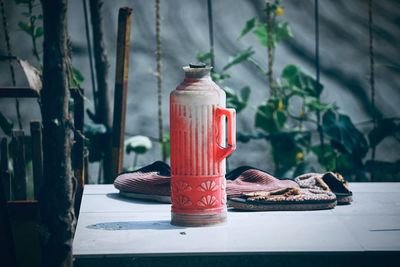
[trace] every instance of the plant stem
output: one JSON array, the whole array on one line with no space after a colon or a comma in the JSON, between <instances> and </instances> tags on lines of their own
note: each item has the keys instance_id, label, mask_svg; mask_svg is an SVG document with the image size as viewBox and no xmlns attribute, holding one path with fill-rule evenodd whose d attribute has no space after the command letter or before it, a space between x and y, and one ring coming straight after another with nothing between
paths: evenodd
<instances>
[{"instance_id":1,"label":"plant stem","mask_svg":"<svg viewBox=\"0 0 400 267\"><path fill-rule=\"evenodd\" d=\"M35 22L33 19L33 7L32 2L33 4L34 0L29 0L28 3L28 9L30 18L31 30L31 36L33 47L33 54L40 65L41 60L37 49L36 39L35 32Z\"/></svg>"},{"instance_id":2,"label":"plant stem","mask_svg":"<svg viewBox=\"0 0 400 267\"><path fill-rule=\"evenodd\" d=\"M319 11L318 0L315 0L314 18L315 20L315 59L316 81L316 85L314 86L318 87L320 83L320 71L319 50ZM321 123L321 115L319 110L316 111L317 123L317 130L318 130L321 149L322 158L321 161L324 166L325 161L324 146L324 138L323 129ZM318 101L320 101L320 95L318 95Z\"/></svg>"},{"instance_id":3,"label":"plant stem","mask_svg":"<svg viewBox=\"0 0 400 267\"><path fill-rule=\"evenodd\" d=\"M85 32L87 44L89 60L90 73L91 77L92 85L92 91L94 103L94 114L97 114L97 106L98 108L97 99L96 83L95 79L93 61L92 51L92 47L90 37L88 18L87 5L87 1L83 0L83 4L85 23Z\"/></svg>"},{"instance_id":4,"label":"plant stem","mask_svg":"<svg viewBox=\"0 0 400 267\"><path fill-rule=\"evenodd\" d=\"M135 170L137 165L138 159L138 153L134 153L133 167L132 165L133 170Z\"/></svg>"},{"instance_id":5,"label":"plant stem","mask_svg":"<svg viewBox=\"0 0 400 267\"><path fill-rule=\"evenodd\" d=\"M208 15L209 33L209 42L210 48L211 62L211 66L215 72L215 65L214 46L214 38L213 27L213 23L212 4L212 0L208 0L207 3L208 11Z\"/></svg>"},{"instance_id":6,"label":"plant stem","mask_svg":"<svg viewBox=\"0 0 400 267\"><path fill-rule=\"evenodd\" d=\"M270 91L270 95L272 96L276 96L275 83L274 85L273 76L273 51L272 30L272 24L271 7L269 2L267 2L266 5L266 17L267 21L266 25L267 29L267 42L268 62L268 71L267 73Z\"/></svg>"},{"instance_id":7,"label":"plant stem","mask_svg":"<svg viewBox=\"0 0 400 267\"><path fill-rule=\"evenodd\" d=\"M156 0L155 4L156 14L156 63L156 69L157 85L158 107L158 122L159 134L159 138L161 145L161 151L162 159L165 163L167 156L164 137L163 130L162 107L162 90L161 67L161 44L160 27L161 23L160 10L160 0Z\"/></svg>"},{"instance_id":8,"label":"plant stem","mask_svg":"<svg viewBox=\"0 0 400 267\"><path fill-rule=\"evenodd\" d=\"M369 25L369 45L370 67L370 82L371 98L371 102L373 109L373 129L375 130L377 127L377 121L375 99L375 82L374 78L375 74L374 69L374 44L373 29L373 25L372 0L369 0L368 3ZM375 159L376 149L376 145L372 146L371 160L374 161ZM371 181L375 180L374 179L374 174L375 173L371 172Z\"/></svg>"}]
</instances>

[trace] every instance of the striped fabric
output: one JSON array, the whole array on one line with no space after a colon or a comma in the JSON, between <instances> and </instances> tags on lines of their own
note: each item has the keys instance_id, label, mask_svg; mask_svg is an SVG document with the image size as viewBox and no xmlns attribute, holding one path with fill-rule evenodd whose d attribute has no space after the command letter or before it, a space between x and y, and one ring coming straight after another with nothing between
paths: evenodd
<instances>
[{"instance_id":1,"label":"striped fabric","mask_svg":"<svg viewBox=\"0 0 400 267\"><path fill-rule=\"evenodd\" d=\"M114 183L115 187L122 192L143 194L147 195L170 196L170 167L163 162L157 161L152 164L133 172L125 173L122 174L117 177ZM237 197L243 194L262 191L266 191L268 192L288 188L299 188L299 185L294 181L287 179L278 179L263 171L251 167L243 166L232 171L226 175L227 181L226 191L228 198Z\"/></svg>"},{"instance_id":2,"label":"striped fabric","mask_svg":"<svg viewBox=\"0 0 400 267\"><path fill-rule=\"evenodd\" d=\"M170 189L170 167L163 162L157 161L152 164L135 171L121 174L117 177L114 183L115 188L123 192L136 193L150 195L167 196L171 196Z\"/></svg>"},{"instance_id":3,"label":"striped fabric","mask_svg":"<svg viewBox=\"0 0 400 267\"><path fill-rule=\"evenodd\" d=\"M237 197L241 196L243 194L262 191L269 192L289 188L299 188L298 184L292 180L286 179L278 179L271 175L263 171L249 167L246 170L246 167L240 167L227 175L227 179L234 179L232 180L227 180L227 185L226 190L228 198ZM233 174L237 173L237 176Z\"/></svg>"}]
</instances>

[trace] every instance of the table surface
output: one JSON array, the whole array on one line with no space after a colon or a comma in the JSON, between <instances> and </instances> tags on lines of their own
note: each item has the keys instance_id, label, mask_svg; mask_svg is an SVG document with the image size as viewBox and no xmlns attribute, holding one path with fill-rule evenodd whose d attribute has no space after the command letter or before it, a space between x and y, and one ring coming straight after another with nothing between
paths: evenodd
<instances>
[{"instance_id":1,"label":"table surface","mask_svg":"<svg viewBox=\"0 0 400 267\"><path fill-rule=\"evenodd\" d=\"M170 225L170 205L129 199L120 197L117 190L111 185L87 185L85 188L73 246L73 254L75 258L90 257L133 257L176 256L269 254L319 253L400 252L400 183L352 183L351 188L354 195L354 201L351 205L339 206L331 210L315 211L293 211L243 212L228 210L228 222L221 225L197 228L179 227Z\"/></svg>"}]
</instances>

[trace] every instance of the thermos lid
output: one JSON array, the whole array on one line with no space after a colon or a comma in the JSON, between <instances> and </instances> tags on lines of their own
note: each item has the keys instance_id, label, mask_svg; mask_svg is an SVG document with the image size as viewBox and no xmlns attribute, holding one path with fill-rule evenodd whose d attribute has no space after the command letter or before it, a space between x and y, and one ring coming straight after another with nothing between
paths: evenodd
<instances>
[{"instance_id":1,"label":"thermos lid","mask_svg":"<svg viewBox=\"0 0 400 267\"><path fill-rule=\"evenodd\" d=\"M196 63L190 63L189 66L182 67L185 73L185 77L188 78L202 78L210 75L210 71L212 68L208 66L204 63L200 62Z\"/></svg>"},{"instance_id":2,"label":"thermos lid","mask_svg":"<svg viewBox=\"0 0 400 267\"><path fill-rule=\"evenodd\" d=\"M206 64L201 62L196 62L198 63L190 63L189 66L191 68L205 68L207 65Z\"/></svg>"}]
</instances>

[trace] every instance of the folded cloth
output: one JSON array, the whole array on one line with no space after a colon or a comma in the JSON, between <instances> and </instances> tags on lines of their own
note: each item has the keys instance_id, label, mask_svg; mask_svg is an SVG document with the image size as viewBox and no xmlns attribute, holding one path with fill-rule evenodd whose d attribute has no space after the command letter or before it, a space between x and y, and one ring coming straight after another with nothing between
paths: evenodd
<instances>
[{"instance_id":1,"label":"folded cloth","mask_svg":"<svg viewBox=\"0 0 400 267\"><path fill-rule=\"evenodd\" d=\"M262 191L269 192L289 188L299 188L299 185L295 181L288 179L279 179L264 171L248 166L242 166L230 172L226 175L227 183L226 187L227 197L230 198L237 197L247 193L258 192Z\"/></svg>"},{"instance_id":2,"label":"folded cloth","mask_svg":"<svg viewBox=\"0 0 400 267\"><path fill-rule=\"evenodd\" d=\"M349 188L349 183L338 173L328 172L323 174L319 173L309 173L298 176L294 180L299 184L301 188L307 188L318 189L323 190L327 192L333 192L336 196L338 205L345 204L349 204L353 201L352 195L353 195Z\"/></svg>"},{"instance_id":3,"label":"folded cloth","mask_svg":"<svg viewBox=\"0 0 400 267\"><path fill-rule=\"evenodd\" d=\"M320 189L285 188L273 191L263 191L243 194L239 197L235 197L228 199L228 204L229 206L239 210L254 211L297 211L312 210L331 209L336 206L336 196L331 192L327 192Z\"/></svg>"},{"instance_id":4,"label":"folded cloth","mask_svg":"<svg viewBox=\"0 0 400 267\"><path fill-rule=\"evenodd\" d=\"M171 203L170 194L170 167L165 163L157 160L156 162L132 172L121 173L114 181L114 185L116 189L120 190L120 194L124 196L134 198L155 200L160 202Z\"/></svg>"}]
</instances>

